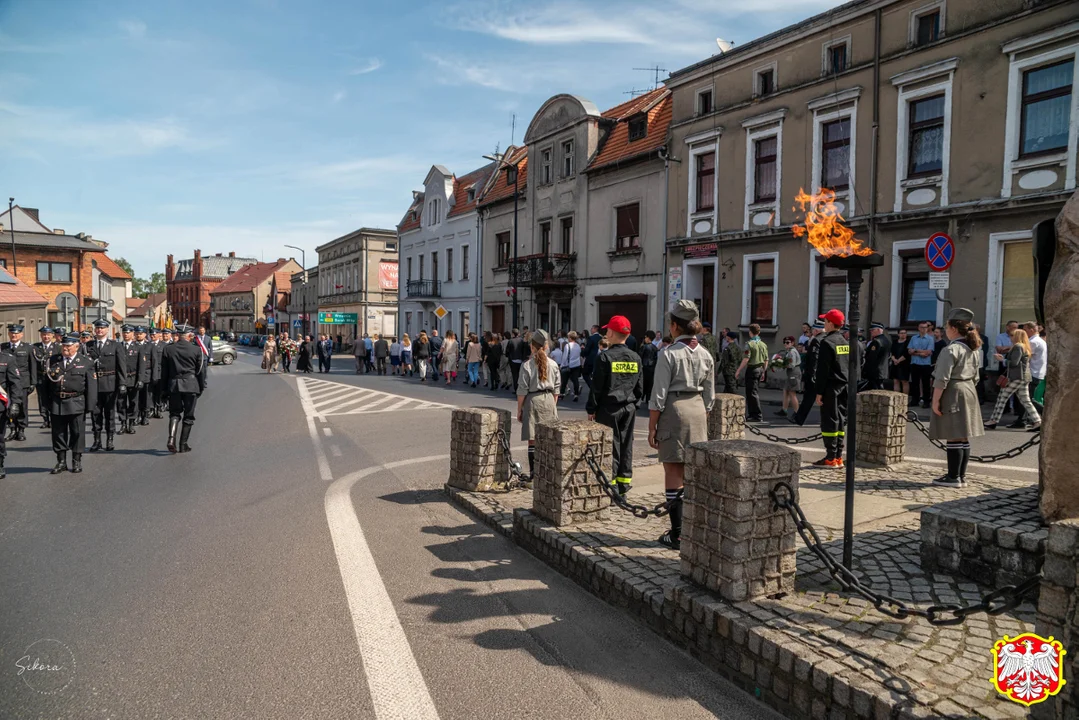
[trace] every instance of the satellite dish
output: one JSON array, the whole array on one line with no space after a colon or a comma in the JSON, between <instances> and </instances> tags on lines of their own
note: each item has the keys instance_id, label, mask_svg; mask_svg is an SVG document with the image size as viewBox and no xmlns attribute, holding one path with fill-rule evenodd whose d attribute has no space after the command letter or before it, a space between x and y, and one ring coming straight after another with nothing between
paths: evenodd
<instances>
[{"instance_id":1,"label":"satellite dish","mask_svg":"<svg viewBox=\"0 0 1079 720\"><path fill-rule=\"evenodd\" d=\"M730 51L734 46L734 44L723 39L717 38L716 43L719 49L721 54Z\"/></svg>"}]
</instances>

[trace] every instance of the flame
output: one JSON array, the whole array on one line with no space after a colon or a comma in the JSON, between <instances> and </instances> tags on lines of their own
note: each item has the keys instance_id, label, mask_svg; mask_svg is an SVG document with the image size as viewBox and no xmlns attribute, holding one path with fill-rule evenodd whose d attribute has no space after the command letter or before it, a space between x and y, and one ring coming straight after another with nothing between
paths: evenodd
<instances>
[{"instance_id":1,"label":"flame","mask_svg":"<svg viewBox=\"0 0 1079 720\"><path fill-rule=\"evenodd\" d=\"M804 225L795 224L792 229L794 235L799 238L804 237L822 255L826 257L837 255L846 257L853 255L864 256L873 254L873 250L855 238L853 231L844 224L844 219L834 201L836 195L834 191L826 188L820 188L817 194L811 195L801 189L795 199L805 213Z\"/></svg>"}]
</instances>

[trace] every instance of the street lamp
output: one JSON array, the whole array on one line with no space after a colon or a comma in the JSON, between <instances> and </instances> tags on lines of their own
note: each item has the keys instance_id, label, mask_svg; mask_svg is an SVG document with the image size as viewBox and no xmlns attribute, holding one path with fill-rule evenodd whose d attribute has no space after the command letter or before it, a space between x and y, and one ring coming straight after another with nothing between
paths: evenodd
<instances>
[{"instance_id":1,"label":"street lamp","mask_svg":"<svg viewBox=\"0 0 1079 720\"><path fill-rule=\"evenodd\" d=\"M302 295L303 332L301 335L301 341L306 338L308 326L306 303L307 287L307 274L305 256L305 250L297 246L288 245L284 245L284 247L300 251L301 253L301 263L303 267L303 277L304 289Z\"/></svg>"},{"instance_id":2,"label":"street lamp","mask_svg":"<svg viewBox=\"0 0 1079 720\"><path fill-rule=\"evenodd\" d=\"M519 268L518 261L518 209L519 187L519 159L517 163L512 164L514 175L514 192L513 197L514 201L513 246L513 268L511 274L513 286L512 302L513 328L519 328L518 303L518 289L517 284ZM484 155L483 159L488 159L499 163L499 173L503 166L509 167L510 163L505 161L506 154L496 154L492 155Z\"/></svg>"}]
</instances>

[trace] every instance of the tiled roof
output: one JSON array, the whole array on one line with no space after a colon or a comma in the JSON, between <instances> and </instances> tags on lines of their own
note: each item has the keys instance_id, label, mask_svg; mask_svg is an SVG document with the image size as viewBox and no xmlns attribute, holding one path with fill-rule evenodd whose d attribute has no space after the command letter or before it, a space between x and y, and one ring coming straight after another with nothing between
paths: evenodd
<instances>
[{"instance_id":1,"label":"tiled roof","mask_svg":"<svg viewBox=\"0 0 1079 720\"><path fill-rule=\"evenodd\" d=\"M23 281L16 278L5 270L0 267L0 307L16 305L36 305L47 306L50 302L27 285Z\"/></svg>"},{"instance_id":2,"label":"tiled roof","mask_svg":"<svg viewBox=\"0 0 1079 720\"><path fill-rule=\"evenodd\" d=\"M290 261L286 260L272 263L254 263L243 267L220 283L210 294L232 293L249 291L268 279L281 267Z\"/></svg>"},{"instance_id":3,"label":"tiled roof","mask_svg":"<svg viewBox=\"0 0 1079 720\"><path fill-rule=\"evenodd\" d=\"M244 266L257 263L257 259L211 255L212 256L202 256L203 278L226 278ZM192 278L193 258L177 261L176 266L175 280L188 280Z\"/></svg>"},{"instance_id":4,"label":"tiled roof","mask_svg":"<svg viewBox=\"0 0 1079 720\"><path fill-rule=\"evenodd\" d=\"M112 310L111 312L113 320L118 323L123 323L124 318L119 315L116 310Z\"/></svg>"},{"instance_id":5,"label":"tiled roof","mask_svg":"<svg viewBox=\"0 0 1079 720\"><path fill-rule=\"evenodd\" d=\"M504 200L513 198L514 190L514 182L507 183L507 173L504 165L493 179L488 188L479 201L478 205L483 206L490 205ZM512 165L518 162L518 191L523 194L527 184L528 171L527 146L523 146L509 151L505 160L506 165Z\"/></svg>"},{"instance_id":6,"label":"tiled roof","mask_svg":"<svg viewBox=\"0 0 1079 720\"><path fill-rule=\"evenodd\" d=\"M125 280L132 279L131 275L124 270L104 253L96 253L92 259L96 262L99 270L111 279L118 280Z\"/></svg>"},{"instance_id":7,"label":"tiled roof","mask_svg":"<svg viewBox=\"0 0 1079 720\"><path fill-rule=\"evenodd\" d=\"M480 196L491 174L498 166L492 162L459 178L454 178L454 190L455 203L448 213L447 217L453 217L462 215L472 211L476 208ZM469 203L468 192L470 188L475 190L473 200Z\"/></svg>"},{"instance_id":8,"label":"tiled roof","mask_svg":"<svg viewBox=\"0 0 1079 720\"><path fill-rule=\"evenodd\" d=\"M416 194L414 200L398 226L399 233L417 229L420 227L423 203L424 203L424 193L421 192Z\"/></svg>"},{"instance_id":9,"label":"tiled roof","mask_svg":"<svg viewBox=\"0 0 1079 720\"><path fill-rule=\"evenodd\" d=\"M615 120L622 120L650 108L667 93L666 88L661 86L649 92L635 97L602 113L603 117Z\"/></svg>"},{"instance_id":10,"label":"tiled roof","mask_svg":"<svg viewBox=\"0 0 1079 720\"><path fill-rule=\"evenodd\" d=\"M16 246L24 246L82 250L93 252L102 252L102 246L92 241L74 236L38 232L22 232L15 230L14 237ZM11 243L12 234L9 229L5 228L0 241L9 244Z\"/></svg>"},{"instance_id":11,"label":"tiled roof","mask_svg":"<svg viewBox=\"0 0 1079 720\"><path fill-rule=\"evenodd\" d=\"M275 284L278 292L289 292L291 289L291 277L292 273L288 271L278 271L274 273Z\"/></svg>"},{"instance_id":12,"label":"tiled roof","mask_svg":"<svg viewBox=\"0 0 1079 720\"><path fill-rule=\"evenodd\" d=\"M601 149L586 169L587 172L616 165L651 155L666 144L668 132L672 117L672 99L664 87L643 97L651 97L652 106L647 112L647 129L645 137L631 142L629 138L630 119L639 116L644 109L650 106L646 103L637 104L631 108L628 103L621 105L609 112L617 111L621 114L618 122L608 135Z\"/></svg>"}]
</instances>

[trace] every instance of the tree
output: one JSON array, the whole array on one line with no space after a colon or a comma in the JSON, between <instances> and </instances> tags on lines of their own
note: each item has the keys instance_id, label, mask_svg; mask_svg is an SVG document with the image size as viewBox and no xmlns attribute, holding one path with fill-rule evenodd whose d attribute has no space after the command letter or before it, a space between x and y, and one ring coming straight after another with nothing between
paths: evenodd
<instances>
[{"instance_id":1,"label":"tree","mask_svg":"<svg viewBox=\"0 0 1079 720\"><path fill-rule=\"evenodd\" d=\"M114 261L118 266L126 272L133 278L135 278L135 274L132 266L129 261L122 257L120 257Z\"/></svg>"},{"instance_id":2,"label":"tree","mask_svg":"<svg viewBox=\"0 0 1079 720\"><path fill-rule=\"evenodd\" d=\"M113 261L132 277L132 293L134 297L146 297L150 294L166 293L166 285L164 273L160 272L153 273L149 280L137 278L129 261L122 257Z\"/></svg>"}]
</instances>

